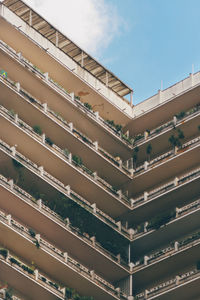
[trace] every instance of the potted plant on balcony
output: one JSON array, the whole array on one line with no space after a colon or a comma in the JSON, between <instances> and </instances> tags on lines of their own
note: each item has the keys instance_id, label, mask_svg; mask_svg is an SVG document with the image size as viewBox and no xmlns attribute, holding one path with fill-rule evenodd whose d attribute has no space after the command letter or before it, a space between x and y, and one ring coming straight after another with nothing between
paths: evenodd
<instances>
[{"instance_id":1,"label":"potted plant on balcony","mask_svg":"<svg viewBox=\"0 0 200 300\"><path fill-rule=\"evenodd\" d=\"M42 130L40 126L38 125L34 125L33 128L34 132L40 135L42 135Z\"/></svg>"}]
</instances>

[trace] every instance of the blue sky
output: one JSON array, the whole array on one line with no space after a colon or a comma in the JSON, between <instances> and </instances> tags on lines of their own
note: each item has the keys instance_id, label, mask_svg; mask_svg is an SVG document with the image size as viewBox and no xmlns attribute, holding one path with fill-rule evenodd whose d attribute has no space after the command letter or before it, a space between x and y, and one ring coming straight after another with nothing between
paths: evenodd
<instances>
[{"instance_id":1,"label":"blue sky","mask_svg":"<svg viewBox=\"0 0 200 300\"><path fill-rule=\"evenodd\" d=\"M96 58L132 88L134 89L134 104L135 104L155 94L161 87L161 80L163 83L163 89L187 77L192 71L192 65L194 65L194 71L200 70L200 0L72 0L56 0L56 7L55 0L24 0L49 21L84 49Z\"/></svg>"},{"instance_id":2,"label":"blue sky","mask_svg":"<svg viewBox=\"0 0 200 300\"><path fill-rule=\"evenodd\" d=\"M126 21L126 25L120 34L116 35L110 44L104 51L101 61L105 61L106 65L123 80L134 89L134 102L137 103L156 93L161 86L161 79L163 82L163 89L186 77L192 70L192 64L194 64L194 71L200 70L200 0L106 0L116 6L121 17Z\"/></svg>"}]
</instances>

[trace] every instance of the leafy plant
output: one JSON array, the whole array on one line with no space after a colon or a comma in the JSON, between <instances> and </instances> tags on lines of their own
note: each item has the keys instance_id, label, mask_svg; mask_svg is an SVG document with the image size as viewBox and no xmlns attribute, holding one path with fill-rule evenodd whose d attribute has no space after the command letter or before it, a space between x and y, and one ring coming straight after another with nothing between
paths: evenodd
<instances>
[{"instance_id":1,"label":"leafy plant","mask_svg":"<svg viewBox=\"0 0 200 300\"><path fill-rule=\"evenodd\" d=\"M76 165L81 166L82 164L82 158L76 155L73 155L72 157L73 161Z\"/></svg>"},{"instance_id":2,"label":"leafy plant","mask_svg":"<svg viewBox=\"0 0 200 300\"><path fill-rule=\"evenodd\" d=\"M40 135L42 135L42 130L40 126L38 125L34 125L33 128L34 132Z\"/></svg>"},{"instance_id":3,"label":"leafy plant","mask_svg":"<svg viewBox=\"0 0 200 300\"><path fill-rule=\"evenodd\" d=\"M176 114L177 119L181 119L184 118L184 117L186 113L183 111L179 112L181 113Z\"/></svg>"},{"instance_id":4,"label":"leafy plant","mask_svg":"<svg viewBox=\"0 0 200 300\"><path fill-rule=\"evenodd\" d=\"M47 136L45 139L46 143L50 145L51 147L53 145L53 141Z\"/></svg>"},{"instance_id":5,"label":"leafy plant","mask_svg":"<svg viewBox=\"0 0 200 300\"><path fill-rule=\"evenodd\" d=\"M36 241L35 239L34 243L38 250L40 248L40 244L37 239Z\"/></svg>"},{"instance_id":6,"label":"leafy plant","mask_svg":"<svg viewBox=\"0 0 200 300\"><path fill-rule=\"evenodd\" d=\"M11 263L11 264L15 264L19 266L21 266L21 264L18 260L13 257L10 257L9 259Z\"/></svg>"},{"instance_id":7,"label":"leafy plant","mask_svg":"<svg viewBox=\"0 0 200 300\"><path fill-rule=\"evenodd\" d=\"M34 239L36 234L34 230L30 228L29 231L28 229L30 236L31 234L31 238L32 236Z\"/></svg>"},{"instance_id":8,"label":"leafy plant","mask_svg":"<svg viewBox=\"0 0 200 300\"><path fill-rule=\"evenodd\" d=\"M90 103L85 102L84 105L87 109L92 110L92 105L88 104Z\"/></svg>"},{"instance_id":9,"label":"leafy plant","mask_svg":"<svg viewBox=\"0 0 200 300\"><path fill-rule=\"evenodd\" d=\"M1 248L0 251L0 255L4 257L6 259L8 255L8 250L3 248Z\"/></svg>"}]
</instances>

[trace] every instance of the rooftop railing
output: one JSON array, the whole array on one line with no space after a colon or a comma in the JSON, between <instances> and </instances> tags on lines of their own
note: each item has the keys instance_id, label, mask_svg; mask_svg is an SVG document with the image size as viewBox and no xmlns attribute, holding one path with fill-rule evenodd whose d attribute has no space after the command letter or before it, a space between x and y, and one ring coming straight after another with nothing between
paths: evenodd
<instances>
[{"instance_id":1,"label":"rooftop railing","mask_svg":"<svg viewBox=\"0 0 200 300\"><path fill-rule=\"evenodd\" d=\"M116 295L116 290L114 286L104 279L98 275L92 270L90 270L79 262L73 258L68 255L68 253L65 253L44 239L39 235L38 234L33 237L33 235L28 228L11 217L11 215L7 215L2 211L0 211L0 221L7 225L15 231L19 233L28 239L29 241L34 243L38 247L50 253L65 264L72 268L75 271L82 276L83 276L98 284L101 287L110 293ZM62 293L62 289L58 285L52 284L51 286L61 293ZM39 274L38 278L41 279ZM34 270L33 273L34 275Z\"/></svg>"},{"instance_id":2,"label":"rooftop railing","mask_svg":"<svg viewBox=\"0 0 200 300\"><path fill-rule=\"evenodd\" d=\"M151 288L147 289L143 292L136 295L134 298L136 300L155 299L165 292L166 293L172 289L177 288L183 284L184 283L189 283L190 280L196 279L200 277L200 271L195 268L187 272L172 278Z\"/></svg>"},{"instance_id":3,"label":"rooftop railing","mask_svg":"<svg viewBox=\"0 0 200 300\"><path fill-rule=\"evenodd\" d=\"M152 252L147 255L145 255L144 259L139 260L141 261L136 262L134 268L133 266L133 271L134 273L151 265L161 261L161 260L166 259L181 252L181 251L186 250L200 243L200 231L198 231L190 234L176 241L169 243L167 246L160 249ZM200 200L197 201L199 201L198 205L200 206Z\"/></svg>"},{"instance_id":4,"label":"rooftop railing","mask_svg":"<svg viewBox=\"0 0 200 300\"><path fill-rule=\"evenodd\" d=\"M30 61L23 57L21 53L18 53L4 42L0 39L0 45L4 50L9 51L9 52L12 56L23 64L30 70L34 73L41 79L45 81L51 87L55 90L71 103L76 106L80 110L85 113L85 114L96 122L113 135L118 139L125 145L129 147L133 146L132 145L132 141L125 135L120 131L118 131L106 121L101 117L100 118L99 113L89 109L80 101L79 97L74 97L74 93L69 93L62 87L47 75L49 73L44 73L38 68L30 62Z\"/></svg>"},{"instance_id":5,"label":"rooftop railing","mask_svg":"<svg viewBox=\"0 0 200 300\"><path fill-rule=\"evenodd\" d=\"M51 219L52 220L60 225L65 228L65 230L69 231L74 234L78 237L85 243L86 243L91 247L93 247L100 251L103 255L105 255L110 259L126 268L128 270L130 270L130 268L126 262L118 256L116 256L104 248L103 247L99 242L96 242L94 238L90 238L88 234L86 232L85 234L81 232L78 228L73 227L69 219L63 220L59 215L44 204L43 205L42 200L37 201L37 200L28 193L15 184L13 184L13 181L6 178L2 175L0 173L0 184L2 185L14 193L21 198L27 203L34 207L35 209L39 209L44 215L50 217Z\"/></svg>"},{"instance_id":6,"label":"rooftop railing","mask_svg":"<svg viewBox=\"0 0 200 300\"><path fill-rule=\"evenodd\" d=\"M111 194L119 201L125 203L130 206L130 201L123 193L119 194L119 192L113 189L113 188L110 184L100 177L98 176L96 172L93 172L81 163L81 164L77 163L73 157L75 157L70 153L65 153L65 150L60 149L57 145L54 144L50 145L47 141L44 134L42 136L36 133L33 129L33 128L28 125L23 121L19 119L17 115L13 115L11 112L1 105L0 106L0 113L2 114L16 125L21 128L22 128L29 134L34 138L36 138L39 142L44 144L60 157L65 160L68 164L76 168L77 169L84 175L97 184L102 188Z\"/></svg>"}]
</instances>

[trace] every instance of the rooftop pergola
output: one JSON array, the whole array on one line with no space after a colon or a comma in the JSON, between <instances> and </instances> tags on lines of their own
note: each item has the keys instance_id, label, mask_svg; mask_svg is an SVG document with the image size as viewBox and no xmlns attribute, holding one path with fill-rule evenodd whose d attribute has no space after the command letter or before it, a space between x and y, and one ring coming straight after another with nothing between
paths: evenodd
<instances>
[{"instance_id":1,"label":"rooftop pergola","mask_svg":"<svg viewBox=\"0 0 200 300\"><path fill-rule=\"evenodd\" d=\"M132 99L133 90L130 88L111 72L103 66L71 40L53 26L37 13L30 7L21 0L4 0L2 3L14 13L24 21L52 43L62 51L70 57L83 68L93 75L93 76L99 80L121 97L131 94Z\"/></svg>"}]
</instances>

